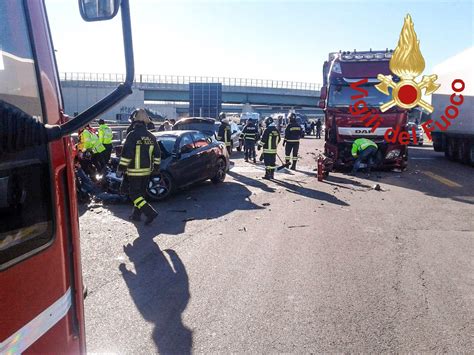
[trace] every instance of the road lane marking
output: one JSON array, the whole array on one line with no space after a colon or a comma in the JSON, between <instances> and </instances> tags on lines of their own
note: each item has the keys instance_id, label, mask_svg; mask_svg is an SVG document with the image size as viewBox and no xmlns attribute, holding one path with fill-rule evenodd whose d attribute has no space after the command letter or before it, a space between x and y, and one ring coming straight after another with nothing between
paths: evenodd
<instances>
[{"instance_id":1,"label":"road lane marking","mask_svg":"<svg viewBox=\"0 0 474 355\"><path fill-rule=\"evenodd\" d=\"M423 171L424 174L436 180L441 183L451 187L459 188L463 186L453 181L436 174L430 171Z\"/></svg>"}]
</instances>

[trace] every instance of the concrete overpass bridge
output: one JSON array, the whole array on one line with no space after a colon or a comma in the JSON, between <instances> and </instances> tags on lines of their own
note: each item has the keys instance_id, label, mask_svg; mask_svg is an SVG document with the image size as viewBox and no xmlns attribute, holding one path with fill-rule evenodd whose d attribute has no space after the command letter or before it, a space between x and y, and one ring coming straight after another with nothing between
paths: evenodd
<instances>
[{"instance_id":1,"label":"concrete overpass bridge","mask_svg":"<svg viewBox=\"0 0 474 355\"><path fill-rule=\"evenodd\" d=\"M189 83L222 83L222 104L246 104L258 106L266 111L286 109L306 109L312 111L319 111L317 108L320 91L320 85L315 83L254 79L219 77L156 75L137 74L135 78L134 87L134 93L122 103L122 108L131 106L135 107L141 106L145 103L176 103L181 109L175 110L179 115L182 111L182 104L189 103ZM90 73L62 73L60 78L65 102L66 113L71 114L81 111L97 100L104 96L113 87L126 79L123 74Z\"/></svg>"}]
</instances>

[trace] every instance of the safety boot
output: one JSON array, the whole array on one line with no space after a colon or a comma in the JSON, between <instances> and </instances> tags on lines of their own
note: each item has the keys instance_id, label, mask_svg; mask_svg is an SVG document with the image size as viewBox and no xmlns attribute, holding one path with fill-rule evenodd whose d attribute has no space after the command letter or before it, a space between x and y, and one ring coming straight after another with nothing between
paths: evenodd
<instances>
[{"instance_id":1,"label":"safety boot","mask_svg":"<svg viewBox=\"0 0 474 355\"><path fill-rule=\"evenodd\" d=\"M270 179L274 179L274 176L275 170L271 170L270 173Z\"/></svg>"},{"instance_id":2,"label":"safety boot","mask_svg":"<svg viewBox=\"0 0 474 355\"><path fill-rule=\"evenodd\" d=\"M134 207L132 213L129 217L130 220L135 221L140 221L141 219L141 210L136 207Z\"/></svg>"},{"instance_id":3,"label":"safety boot","mask_svg":"<svg viewBox=\"0 0 474 355\"><path fill-rule=\"evenodd\" d=\"M149 225L158 215L157 211L149 204L147 202L142 208L144 213L146 217L145 221L145 225Z\"/></svg>"},{"instance_id":4,"label":"safety boot","mask_svg":"<svg viewBox=\"0 0 474 355\"><path fill-rule=\"evenodd\" d=\"M290 169L292 170L296 170L296 163L297 165L296 161L293 161L292 165Z\"/></svg>"},{"instance_id":5,"label":"safety boot","mask_svg":"<svg viewBox=\"0 0 474 355\"><path fill-rule=\"evenodd\" d=\"M253 161L253 163L256 164L256 158L254 156Z\"/></svg>"},{"instance_id":6,"label":"safety boot","mask_svg":"<svg viewBox=\"0 0 474 355\"><path fill-rule=\"evenodd\" d=\"M266 170L265 172L265 176L262 178L265 179L270 180L271 178L271 174L269 170Z\"/></svg>"}]
</instances>

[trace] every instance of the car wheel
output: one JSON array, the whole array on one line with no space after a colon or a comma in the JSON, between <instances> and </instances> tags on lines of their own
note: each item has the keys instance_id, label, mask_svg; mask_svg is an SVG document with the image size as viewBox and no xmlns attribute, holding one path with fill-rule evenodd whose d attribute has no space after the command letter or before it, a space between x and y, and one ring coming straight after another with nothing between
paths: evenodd
<instances>
[{"instance_id":1,"label":"car wheel","mask_svg":"<svg viewBox=\"0 0 474 355\"><path fill-rule=\"evenodd\" d=\"M218 159L217 164L216 174L215 175L211 180L214 184L222 183L225 179L226 175L226 165L224 159Z\"/></svg>"},{"instance_id":2,"label":"car wheel","mask_svg":"<svg viewBox=\"0 0 474 355\"><path fill-rule=\"evenodd\" d=\"M171 195L173 191L174 187L174 183L172 178L167 172L162 172L160 175L154 176L150 179L147 190L147 194L150 199L154 201L160 201L165 199Z\"/></svg>"}]
</instances>

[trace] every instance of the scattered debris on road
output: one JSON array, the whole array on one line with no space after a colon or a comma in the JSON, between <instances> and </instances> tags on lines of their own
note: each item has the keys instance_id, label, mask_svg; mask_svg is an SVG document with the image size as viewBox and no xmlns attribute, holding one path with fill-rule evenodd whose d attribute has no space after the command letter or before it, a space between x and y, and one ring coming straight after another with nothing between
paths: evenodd
<instances>
[{"instance_id":1,"label":"scattered debris on road","mask_svg":"<svg viewBox=\"0 0 474 355\"><path fill-rule=\"evenodd\" d=\"M381 188L379 184L375 184L374 186L373 184L373 189L377 191L381 191Z\"/></svg>"},{"instance_id":2,"label":"scattered debris on road","mask_svg":"<svg viewBox=\"0 0 474 355\"><path fill-rule=\"evenodd\" d=\"M292 226L288 226L288 228L300 228L309 227L309 225L290 225Z\"/></svg>"},{"instance_id":3,"label":"scattered debris on road","mask_svg":"<svg viewBox=\"0 0 474 355\"><path fill-rule=\"evenodd\" d=\"M270 206L270 203L264 203L261 205L266 206Z\"/></svg>"}]
</instances>

